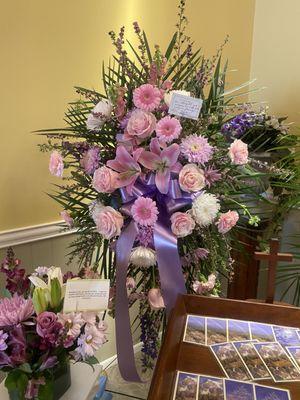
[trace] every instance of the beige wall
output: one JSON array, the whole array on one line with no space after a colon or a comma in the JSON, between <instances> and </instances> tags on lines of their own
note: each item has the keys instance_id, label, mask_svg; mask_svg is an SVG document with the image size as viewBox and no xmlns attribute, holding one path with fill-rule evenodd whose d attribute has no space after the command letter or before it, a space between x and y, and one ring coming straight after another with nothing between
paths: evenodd
<instances>
[{"instance_id":1,"label":"beige wall","mask_svg":"<svg viewBox=\"0 0 300 400\"><path fill-rule=\"evenodd\" d=\"M61 126L66 103L75 98L72 87L76 85L99 88L101 84L100 78L101 62L108 59L112 49L107 33L111 29L117 30L122 24L129 26L131 22L138 19L148 32L151 42L165 45L172 32L175 21L177 1L173 0L63 0L25 0L2 0L0 18L0 44L1 64L0 85L1 89L0 104L1 115L0 122L1 154L0 187L0 231L58 220L59 207L44 194L51 190L50 182L58 183L56 179L50 177L47 169L48 159L46 155L39 153L36 146L40 139L30 132L38 129ZM249 78L254 7L254 0L188 0L188 16L190 20L190 31L197 44L201 45L207 54L211 54L222 41L226 34L230 35L231 41L226 50L232 68L236 68L240 71L231 74L229 79L231 86Z\"/></svg>"},{"instance_id":2,"label":"beige wall","mask_svg":"<svg viewBox=\"0 0 300 400\"><path fill-rule=\"evenodd\" d=\"M300 0L256 0L253 39L251 74L252 78L257 78L256 86L261 87L266 85L266 89L251 98L261 101L267 101L270 107L271 112L284 116L289 115L289 120L295 122L295 128L300 125L300 48L299 44L300 34Z\"/></svg>"}]
</instances>

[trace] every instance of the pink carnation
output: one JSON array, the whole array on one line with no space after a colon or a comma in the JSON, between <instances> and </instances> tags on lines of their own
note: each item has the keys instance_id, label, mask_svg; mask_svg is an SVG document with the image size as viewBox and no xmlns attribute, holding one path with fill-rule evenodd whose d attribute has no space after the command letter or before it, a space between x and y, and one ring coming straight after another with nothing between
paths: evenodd
<instances>
[{"instance_id":1,"label":"pink carnation","mask_svg":"<svg viewBox=\"0 0 300 400\"><path fill-rule=\"evenodd\" d=\"M181 143L181 151L183 155L187 158L189 162L197 162L201 164L204 164L210 160L212 156L213 152L213 147L208 143L208 139L200 135L192 134L183 139Z\"/></svg>"},{"instance_id":2,"label":"pink carnation","mask_svg":"<svg viewBox=\"0 0 300 400\"><path fill-rule=\"evenodd\" d=\"M98 147L92 147L84 153L80 161L80 164L87 174L93 174L99 165L100 156Z\"/></svg>"},{"instance_id":3,"label":"pink carnation","mask_svg":"<svg viewBox=\"0 0 300 400\"><path fill-rule=\"evenodd\" d=\"M187 192L195 192L199 191L205 187L205 178L203 170L200 169L197 165L193 164L186 164L181 170L179 173L179 184L181 189Z\"/></svg>"},{"instance_id":4,"label":"pink carnation","mask_svg":"<svg viewBox=\"0 0 300 400\"><path fill-rule=\"evenodd\" d=\"M173 118L169 116L166 116L163 118L157 123L156 128L156 132L159 139L165 142L171 142L179 137L180 134L182 129L181 125L178 119L177 118Z\"/></svg>"},{"instance_id":5,"label":"pink carnation","mask_svg":"<svg viewBox=\"0 0 300 400\"><path fill-rule=\"evenodd\" d=\"M110 239L116 236L120 235L122 226L124 222L122 214L117 211L113 208L109 206L104 206L100 207L97 207L93 213L93 218L96 225L97 231L106 239Z\"/></svg>"},{"instance_id":6,"label":"pink carnation","mask_svg":"<svg viewBox=\"0 0 300 400\"><path fill-rule=\"evenodd\" d=\"M149 290L148 295L148 301L152 310L158 310L164 308L165 308L165 304L160 289L156 288L153 288Z\"/></svg>"},{"instance_id":7,"label":"pink carnation","mask_svg":"<svg viewBox=\"0 0 300 400\"><path fill-rule=\"evenodd\" d=\"M151 199L152 198L144 197L139 197L134 203L131 209L131 212L134 220L141 225L146 226L153 226L157 220L158 213L159 213L157 208L156 206L156 202Z\"/></svg>"},{"instance_id":8,"label":"pink carnation","mask_svg":"<svg viewBox=\"0 0 300 400\"><path fill-rule=\"evenodd\" d=\"M63 218L63 219L70 229L73 226L74 222L73 218L70 215L66 210L63 210L60 214L61 218Z\"/></svg>"},{"instance_id":9,"label":"pink carnation","mask_svg":"<svg viewBox=\"0 0 300 400\"><path fill-rule=\"evenodd\" d=\"M204 294L212 290L213 290L214 287L216 282L216 277L214 274L210 274L208 277L207 282L199 281L198 280L193 283L193 290L198 294Z\"/></svg>"},{"instance_id":10,"label":"pink carnation","mask_svg":"<svg viewBox=\"0 0 300 400\"><path fill-rule=\"evenodd\" d=\"M221 214L221 215L216 223L219 232L223 234L227 233L229 230L235 226L239 218L239 214L235 211L228 211L228 212Z\"/></svg>"},{"instance_id":11,"label":"pink carnation","mask_svg":"<svg viewBox=\"0 0 300 400\"><path fill-rule=\"evenodd\" d=\"M229 152L229 156L233 164L239 165L243 165L247 163L248 161L248 145L241 140L239 139L235 139L233 143L230 145Z\"/></svg>"},{"instance_id":12,"label":"pink carnation","mask_svg":"<svg viewBox=\"0 0 300 400\"><path fill-rule=\"evenodd\" d=\"M115 191L119 186L118 187L118 182L119 174L116 172L105 166L103 166L95 170L93 177L92 185L94 189L98 191L100 193L111 193Z\"/></svg>"},{"instance_id":13,"label":"pink carnation","mask_svg":"<svg viewBox=\"0 0 300 400\"><path fill-rule=\"evenodd\" d=\"M58 177L62 177L63 173L64 166L63 159L62 155L57 151L56 150L52 152L50 156L49 166L49 170L51 174Z\"/></svg>"},{"instance_id":14,"label":"pink carnation","mask_svg":"<svg viewBox=\"0 0 300 400\"><path fill-rule=\"evenodd\" d=\"M180 237L184 237L192 233L192 232L195 227L195 222L191 216L190 214L181 212L175 212L171 217L171 229L175 236Z\"/></svg>"},{"instance_id":15,"label":"pink carnation","mask_svg":"<svg viewBox=\"0 0 300 400\"><path fill-rule=\"evenodd\" d=\"M156 124L156 117L151 113L138 109L133 111L128 121L125 133L125 139L131 139L134 137L144 139L150 136L154 131Z\"/></svg>"},{"instance_id":16,"label":"pink carnation","mask_svg":"<svg viewBox=\"0 0 300 400\"><path fill-rule=\"evenodd\" d=\"M161 92L159 89L150 84L144 84L134 90L133 95L133 101L135 106L145 111L152 111L156 109L159 105L162 97Z\"/></svg>"},{"instance_id":17,"label":"pink carnation","mask_svg":"<svg viewBox=\"0 0 300 400\"><path fill-rule=\"evenodd\" d=\"M24 297L15 294L12 298L5 298L0 301L0 327L12 326L20 323L29 319L34 313L33 303L31 299L24 299Z\"/></svg>"}]
</instances>

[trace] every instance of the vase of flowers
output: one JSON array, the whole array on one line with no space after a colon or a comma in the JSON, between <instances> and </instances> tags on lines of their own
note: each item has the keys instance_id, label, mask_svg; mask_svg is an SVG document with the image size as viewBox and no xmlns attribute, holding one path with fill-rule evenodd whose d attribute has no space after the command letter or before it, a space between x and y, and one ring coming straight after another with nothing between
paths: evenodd
<instances>
[{"instance_id":1,"label":"vase of flowers","mask_svg":"<svg viewBox=\"0 0 300 400\"><path fill-rule=\"evenodd\" d=\"M96 313L85 313L77 312L66 314L62 312L64 281L73 274L63 275L60 268L38 267L30 277L19 267L19 260L15 260L11 251L2 264L1 271L6 274L7 280L5 293L7 297L0 299L0 369L8 374L5 383L11 400L35 399L44 400L58 400L67 390L71 385L70 362L84 362L91 365L98 362L95 353L106 341L106 326Z\"/></svg>"}]
</instances>

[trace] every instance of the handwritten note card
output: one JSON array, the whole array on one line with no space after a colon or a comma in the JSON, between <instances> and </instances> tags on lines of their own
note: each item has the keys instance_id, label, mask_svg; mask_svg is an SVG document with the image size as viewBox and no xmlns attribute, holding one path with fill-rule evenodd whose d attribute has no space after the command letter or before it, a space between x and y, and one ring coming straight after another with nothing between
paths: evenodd
<instances>
[{"instance_id":1,"label":"handwritten note card","mask_svg":"<svg viewBox=\"0 0 300 400\"><path fill-rule=\"evenodd\" d=\"M173 93L171 98L171 102L169 108L169 113L174 115L191 119L197 120L202 106L203 100L198 98L191 97L177 93Z\"/></svg>"},{"instance_id":2,"label":"handwritten note card","mask_svg":"<svg viewBox=\"0 0 300 400\"><path fill-rule=\"evenodd\" d=\"M107 309L108 305L109 295L109 290L110 284L109 280L91 279L81 279L79 280L68 280L66 286L66 292L65 294L63 312L65 313L78 311L96 311L96 312Z\"/></svg>"}]
</instances>

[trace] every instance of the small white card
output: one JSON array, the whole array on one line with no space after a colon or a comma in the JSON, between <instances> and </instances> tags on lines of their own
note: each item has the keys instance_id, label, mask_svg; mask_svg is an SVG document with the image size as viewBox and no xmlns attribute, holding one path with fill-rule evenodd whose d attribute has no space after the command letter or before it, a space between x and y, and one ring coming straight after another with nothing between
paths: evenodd
<instances>
[{"instance_id":1,"label":"small white card","mask_svg":"<svg viewBox=\"0 0 300 400\"><path fill-rule=\"evenodd\" d=\"M73 312L90 311L94 311L96 312L107 309L108 305L109 297L110 281L106 279L81 279L77 280L68 280L66 285L66 289L64 301L63 312L66 313Z\"/></svg>"},{"instance_id":2,"label":"small white card","mask_svg":"<svg viewBox=\"0 0 300 400\"><path fill-rule=\"evenodd\" d=\"M191 119L196 120L198 119L200 111L202 107L203 101L202 99L192 97L176 93L173 93L172 95L168 113L174 115Z\"/></svg>"}]
</instances>

